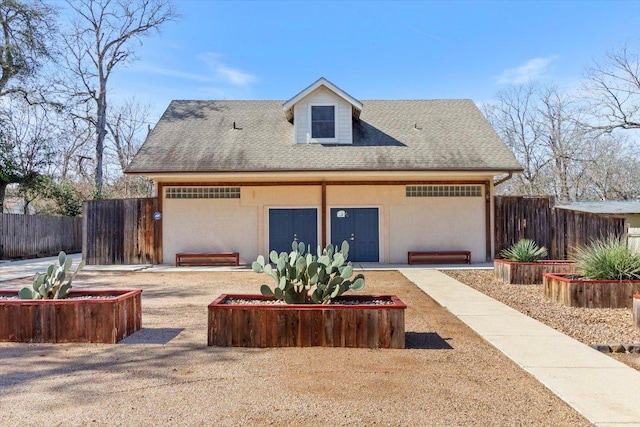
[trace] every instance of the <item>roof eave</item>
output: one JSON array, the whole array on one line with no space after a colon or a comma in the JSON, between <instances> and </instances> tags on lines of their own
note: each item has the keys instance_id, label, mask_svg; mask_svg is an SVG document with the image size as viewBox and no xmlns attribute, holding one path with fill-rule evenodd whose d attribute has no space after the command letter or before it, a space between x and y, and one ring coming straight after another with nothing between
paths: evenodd
<instances>
[{"instance_id":1,"label":"roof eave","mask_svg":"<svg viewBox=\"0 0 640 427\"><path fill-rule=\"evenodd\" d=\"M519 173L524 172L522 168L517 169L497 168L434 168L430 169L302 169L270 170L261 169L248 170L193 170L191 171L167 170L143 171L145 170L133 171L127 169L124 173L130 175L183 174L223 174L246 173L293 173L308 172L312 173L321 172L383 172L404 173L427 172L439 172L443 173L460 172L483 173L493 173L497 174L506 173Z\"/></svg>"}]
</instances>

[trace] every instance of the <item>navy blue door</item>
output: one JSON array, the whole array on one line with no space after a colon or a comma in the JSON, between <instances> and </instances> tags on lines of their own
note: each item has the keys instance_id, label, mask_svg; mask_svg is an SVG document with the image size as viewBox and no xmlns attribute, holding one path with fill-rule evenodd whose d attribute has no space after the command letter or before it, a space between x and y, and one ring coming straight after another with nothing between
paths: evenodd
<instances>
[{"instance_id":1,"label":"navy blue door","mask_svg":"<svg viewBox=\"0 0 640 427\"><path fill-rule=\"evenodd\" d=\"M379 262L379 237L378 214L378 208L331 208L331 243L339 247L343 240L347 240L350 246L349 253L349 260L356 262Z\"/></svg>"},{"instance_id":2,"label":"navy blue door","mask_svg":"<svg viewBox=\"0 0 640 427\"><path fill-rule=\"evenodd\" d=\"M301 241L312 247L312 252L315 253L317 246L317 209L269 209L269 251L275 250L279 253L284 252L291 252L293 241Z\"/></svg>"}]
</instances>

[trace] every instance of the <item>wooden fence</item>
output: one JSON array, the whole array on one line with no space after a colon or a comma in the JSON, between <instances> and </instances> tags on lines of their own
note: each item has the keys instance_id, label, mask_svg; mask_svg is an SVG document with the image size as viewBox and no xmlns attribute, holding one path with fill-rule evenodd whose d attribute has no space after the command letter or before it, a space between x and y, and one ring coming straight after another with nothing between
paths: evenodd
<instances>
[{"instance_id":1,"label":"wooden fence","mask_svg":"<svg viewBox=\"0 0 640 427\"><path fill-rule=\"evenodd\" d=\"M88 201L84 203L84 231L82 243L83 257L88 265L138 264L158 264L160 257L159 243L160 224L153 217L158 208L157 198L144 198L142 199L123 199Z\"/></svg>"},{"instance_id":2,"label":"wooden fence","mask_svg":"<svg viewBox=\"0 0 640 427\"><path fill-rule=\"evenodd\" d=\"M550 197L495 196L495 249L494 256L498 258L501 251L522 238L533 239L537 244L549 248L549 259L568 259L572 257L576 247L588 244L592 240L610 236L626 237L627 230L626 219L564 209L554 207L555 199Z\"/></svg>"},{"instance_id":3,"label":"wooden fence","mask_svg":"<svg viewBox=\"0 0 640 427\"><path fill-rule=\"evenodd\" d=\"M80 252L82 245L82 218L76 217L11 214L0 213L0 259L32 258L57 255L62 250L68 253Z\"/></svg>"}]
</instances>

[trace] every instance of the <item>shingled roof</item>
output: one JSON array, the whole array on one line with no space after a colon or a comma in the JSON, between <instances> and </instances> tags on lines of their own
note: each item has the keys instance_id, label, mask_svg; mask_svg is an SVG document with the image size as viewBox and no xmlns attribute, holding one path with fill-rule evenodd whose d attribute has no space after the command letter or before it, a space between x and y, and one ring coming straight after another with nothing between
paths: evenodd
<instances>
[{"instance_id":1,"label":"shingled roof","mask_svg":"<svg viewBox=\"0 0 640 427\"><path fill-rule=\"evenodd\" d=\"M287 121L283 113L283 101L178 101L173 100L126 171L133 174L211 172L322 171L461 171L517 172L523 170L514 155L499 138L485 118L471 100L379 100L361 101L363 106L359 120L353 120L353 144L329 145L314 143L296 144L294 138L294 125Z\"/></svg>"}]
</instances>

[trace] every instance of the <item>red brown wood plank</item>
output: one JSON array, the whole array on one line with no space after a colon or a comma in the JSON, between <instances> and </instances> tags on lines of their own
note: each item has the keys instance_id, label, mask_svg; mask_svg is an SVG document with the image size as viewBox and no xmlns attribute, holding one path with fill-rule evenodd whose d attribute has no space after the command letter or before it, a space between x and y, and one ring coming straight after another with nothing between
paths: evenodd
<instances>
[{"instance_id":1,"label":"red brown wood plank","mask_svg":"<svg viewBox=\"0 0 640 427\"><path fill-rule=\"evenodd\" d=\"M297 345L303 347L308 347L312 346L312 336L313 330L312 321L313 323L312 316L315 314L310 310L299 310L299 320L298 327L297 331L298 337Z\"/></svg>"},{"instance_id":2,"label":"red brown wood plank","mask_svg":"<svg viewBox=\"0 0 640 427\"><path fill-rule=\"evenodd\" d=\"M404 314L404 310L394 309L390 311L391 327L391 331L390 348L405 348Z\"/></svg>"},{"instance_id":3,"label":"red brown wood plank","mask_svg":"<svg viewBox=\"0 0 640 427\"><path fill-rule=\"evenodd\" d=\"M391 310L380 310L378 314L378 331L379 339L378 346L381 348L391 348L391 326L390 322L391 314L390 316Z\"/></svg>"}]
</instances>

